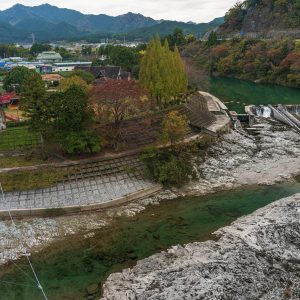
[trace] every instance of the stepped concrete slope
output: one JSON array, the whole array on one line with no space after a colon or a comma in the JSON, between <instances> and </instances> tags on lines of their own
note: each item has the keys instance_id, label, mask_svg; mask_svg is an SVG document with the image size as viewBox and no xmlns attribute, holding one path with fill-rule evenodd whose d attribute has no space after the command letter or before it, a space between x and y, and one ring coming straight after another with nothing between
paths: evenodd
<instances>
[{"instance_id":1,"label":"stepped concrete slope","mask_svg":"<svg viewBox=\"0 0 300 300\"><path fill-rule=\"evenodd\" d=\"M138 262L136 266L131 269L127 269L122 272L110 275L104 286L103 300L116 299L120 300L135 299L173 299L228 299L235 300L258 299L262 300L279 299L300 299L300 193L291 197L280 200L245 217L239 219L231 225L215 232L219 240L173 247L166 252L160 253Z\"/></svg>"},{"instance_id":2,"label":"stepped concrete slope","mask_svg":"<svg viewBox=\"0 0 300 300\"><path fill-rule=\"evenodd\" d=\"M129 199L134 194L149 191L150 194L158 189L157 185L144 178L144 166L137 156L127 156L103 161L87 163L80 166L76 172L68 176L64 182L58 182L55 186L47 188L35 190L7 192L0 200L0 215L7 215L6 209L10 209L14 215L37 215L41 213L43 209L58 208L63 208L67 211L70 210L78 211L79 208L85 207L98 208L93 206L98 205L101 209L105 204L122 202L121 198L127 197Z\"/></svg>"}]
</instances>

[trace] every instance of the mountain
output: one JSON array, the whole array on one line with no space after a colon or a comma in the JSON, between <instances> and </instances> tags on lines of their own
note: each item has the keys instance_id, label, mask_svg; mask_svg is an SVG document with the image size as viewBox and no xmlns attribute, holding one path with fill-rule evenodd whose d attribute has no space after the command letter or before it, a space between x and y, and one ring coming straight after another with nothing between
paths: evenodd
<instances>
[{"instance_id":1,"label":"mountain","mask_svg":"<svg viewBox=\"0 0 300 300\"><path fill-rule=\"evenodd\" d=\"M45 25L43 27L65 23L71 26L79 32L85 32L94 33L98 32L117 33L125 32L139 28L153 25L158 22L148 17L145 17L140 14L129 13L115 17L109 16L103 14L97 15L86 15L74 10L62 8L45 4L38 6L30 7L19 4L17 4L6 10L0 12L0 21L8 23L13 26L19 28L21 27L26 29L28 24L31 30L40 30L40 25L42 21ZM33 26L36 21L37 25Z\"/></svg>"},{"instance_id":2,"label":"mountain","mask_svg":"<svg viewBox=\"0 0 300 300\"><path fill-rule=\"evenodd\" d=\"M300 0L295 0L248 0L241 3L237 3L234 7L229 10L225 17L225 23L220 27L220 31L224 33L233 33L237 32L254 33L276 32L280 33L289 31L300 32Z\"/></svg>"},{"instance_id":3,"label":"mountain","mask_svg":"<svg viewBox=\"0 0 300 300\"><path fill-rule=\"evenodd\" d=\"M133 39L140 39L147 40L154 36L158 34L162 36L170 33L174 31L174 29L178 28L182 29L185 34L193 34L198 37L202 37L206 32L220 25L224 22L224 18L217 18L212 21L208 23L202 23L198 24L190 22L187 23L174 21L162 21L161 23L151 26L143 28L137 29L128 33L126 38Z\"/></svg>"},{"instance_id":4,"label":"mountain","mask_svg":"<svg viewBox=\"0 0 300 300\"><path fill-rule=\"evenodd\" d=\"M63 39L79 39L88 36L94 36L98 34L119 35L127 34L138 38L145 39L157 33L164 35L170 33L177 27L181 28L185 33L193 33L200 36L209 29L214 26L218 26L224 20L217 19L210 23L196 24L191 22L187 23L172 21L158 21L140 14L129 13L114 17L103 14L96 15L86 14L71 9L61 8L47 4L32 7L16 4L10 8L0 12L0 42L16 42L28 40L28 38L33 32L38 41L47 41Z\"/></svg>"},{"instance_id":5,"label":"mountain","mask_svg":"<svg viewBox=\"0 0 300 300\"><path fill-rule=\"evenodd\" d=\"M14 37L14 39L19 40L23 38L24 38L24 32L19 30L15 28L9 24L0 21L0 43L4 43L11 42L13 41L11 37Z\"/></svg>"}]
</instances>

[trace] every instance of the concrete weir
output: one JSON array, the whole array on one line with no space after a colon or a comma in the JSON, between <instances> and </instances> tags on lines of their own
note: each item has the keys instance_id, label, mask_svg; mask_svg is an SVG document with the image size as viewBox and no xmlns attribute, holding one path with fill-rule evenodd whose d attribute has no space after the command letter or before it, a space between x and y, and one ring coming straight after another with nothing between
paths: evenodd
<instances>
[{"instance_id":1,"label":"concrete weir","mask_svg":"<svg viewBox=\"0 0 300 300\"><path fill-rule=\"evenodd\" d=\"M247 106L245 109L247 114L254 116L259 116L267 118L272 118L293 128L300 132L300 118L299 120L300 112L300 105L283 105L279 104L277 105L272 105L262 106L264 105L256 106Z\"/></svg>"}]
</instances>

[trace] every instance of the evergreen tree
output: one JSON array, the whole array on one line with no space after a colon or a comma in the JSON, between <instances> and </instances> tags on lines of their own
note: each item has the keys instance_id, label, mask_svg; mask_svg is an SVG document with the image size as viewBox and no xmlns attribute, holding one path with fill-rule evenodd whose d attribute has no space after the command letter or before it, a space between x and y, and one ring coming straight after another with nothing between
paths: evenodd
<instances>
[{"instance_id":1,"label":"evergreen tree","mask_svg":"<svg viewBox=\"0 0 300 300\"><path fill-rule=\"evenodd\" d=\"M48 107L46 99L46 92L45 85L40 75L34 72L33 71L27 79L23 87L21 96L22 98L21 104L21 108L24 112L30 123L30 127L34 130L42 132L46 127L47 129L47 125L49 118Z\"/></svg>"},{"instance_id":2,"label":"evergreen tree","mask_svg":"<svg viewBox=\"0 0 300 300\"><path fill-rule=\"evenodd\" d=\"M3 87L6 91L10 92L14 91L19 94L22 90L23 86L27 81L27 80L31 75L35 73L35 71L29 69L23 66L19 67L16 67L12 69L4 79L3 82Z\"/></svg>"},{"instance_id":3,"label":"evergreen tree","mask_svg":"<svg viewBox=\"0 0 300 300\"><path fill-rule=\"evenodd\" d=\"M171 101L176 100L180 93L185 93L187 90L187 77L184 69L184 65L177 47L175 47L175 51L173 53L169 48L167 39L163 47L159 37L155 39L152 39L149 44L146 52L142 60L140 70L140 81L143 87L149 90L151 97L156 100L157 105L167 104Z\"/></svg>"}]
</instances>

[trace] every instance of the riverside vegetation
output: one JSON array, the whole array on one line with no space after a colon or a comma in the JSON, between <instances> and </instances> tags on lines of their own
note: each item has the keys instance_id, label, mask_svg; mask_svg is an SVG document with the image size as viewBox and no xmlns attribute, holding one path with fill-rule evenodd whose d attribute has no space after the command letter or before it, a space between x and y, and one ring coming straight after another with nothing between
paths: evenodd
<instances>
[{"instance_id":1,"label":"riverside vegetation","mask_svg":"<svg viewBox=\"0 0 300 300\"><path fill-rule=\"evenodd\" d=\"M211 38L206 42L197 42L186 46L185 51L187 56L192 55L195 63L205 69L211 74L236 78L256 82L276 84L289 87L300 88L300 41L289 38L268 40L260 39L236 38L226 41L218 41L216 36Z\"/></svg>"}]
</instances>

